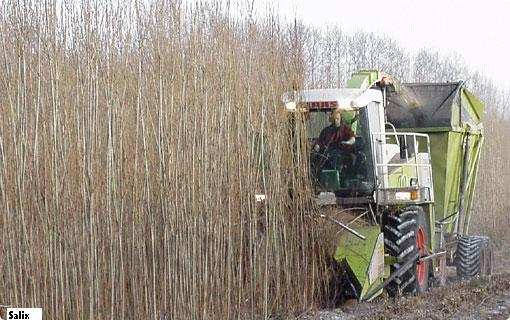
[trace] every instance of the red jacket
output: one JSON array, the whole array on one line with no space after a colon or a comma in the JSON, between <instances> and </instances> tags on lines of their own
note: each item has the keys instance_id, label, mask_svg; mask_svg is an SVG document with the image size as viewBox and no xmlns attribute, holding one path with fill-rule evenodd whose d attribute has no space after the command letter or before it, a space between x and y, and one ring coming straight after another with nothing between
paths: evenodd
<instances>
[{"instance_id":1,"label":"red jacket","mask_svg":"<svg viewBox=\"0 0 510 320\"><path fill-rule=\"evenodd\" d=\"M352 151L352 145L347 145L340 143L343 141L348 141L355 136L353 131L346 125L342 123L339 128L334 125L330 125L322 130L318 139L317 143L320 147L322 149L329 147L337 148L344 151Z\"/></svg>"}]
</instances>

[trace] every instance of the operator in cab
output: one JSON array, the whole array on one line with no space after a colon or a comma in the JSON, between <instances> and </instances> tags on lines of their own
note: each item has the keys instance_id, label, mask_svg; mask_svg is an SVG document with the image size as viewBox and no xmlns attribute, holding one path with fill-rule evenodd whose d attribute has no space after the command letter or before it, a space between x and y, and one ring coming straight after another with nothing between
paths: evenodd
<instances>
[{"instance_id":1,"label":"operator in cab","mask_svg":"<svg viewBox=\"0 0 510 320\"><path fill-rule=\"evenodd\" d=\"M331 113L330 118L331 126L326 127L322 130L316 143L314 147L316 152L324 151L328 149L337 149L344 152L352 152L355 141L355 135L351 128L347 124L342 121L342 110L336 109Z\"/></svg>"}]
</instances>

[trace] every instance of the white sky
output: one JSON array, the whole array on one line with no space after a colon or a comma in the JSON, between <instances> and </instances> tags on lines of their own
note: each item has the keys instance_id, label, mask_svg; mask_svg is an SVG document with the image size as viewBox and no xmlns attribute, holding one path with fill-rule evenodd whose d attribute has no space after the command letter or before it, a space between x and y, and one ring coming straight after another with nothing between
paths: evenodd
<instances>
[{"instance_id":1,"label":"white sky","mask_svg":"<svg viewBox=\"0 0 510 320\"><path fill-rule=\"evenodd\" d=\"M461 54L470 68L481 72L504 87L510 88L510 0L418 0L367 0L363 1L355 0L268 0L282 15L291 17L295 15L306 23L318 26L326 24L337 24L346 31L364 30L387 35L396 40L405 48L413 50L425 47L435 49L444 54L457 52ZM264 6L263 1L255 0L256 5Z\"/></svg>"}]
</instances>

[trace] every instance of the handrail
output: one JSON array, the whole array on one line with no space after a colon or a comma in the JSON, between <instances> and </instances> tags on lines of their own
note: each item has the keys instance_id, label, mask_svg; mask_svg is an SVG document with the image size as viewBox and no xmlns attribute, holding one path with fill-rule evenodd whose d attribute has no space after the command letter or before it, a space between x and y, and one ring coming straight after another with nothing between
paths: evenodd
<instances>
[{"instance_id":1,"label":"handrail","mask_svg":"<svg viewBox=\"0 0 510 320\"><path fill-rule=\"evenodd\" d=\"M387 125L391 126L391 127L393 130L394 134L398 134L397 133L395 126L392 123L388 122L387 123L386 121L385 126ZM400 141L399 143L398 138L396 142L400 149Z\"/></svg>"},{"instance_id":2,"label":"handrail","mask_svg":"<svg viewBox=\"0 0 510 320\"><path fill-rule=\"evenodd\" d=\"M420 137L429 138L429 134L419 133L401 132L397 132L393 133L389 132L373 132L372 135L393 135L412 136L416 136Z\"/></svg>"},{"instance_id":3,"label":"handrail","mask_svg":"<svg viewBox=\"0 0 510 320\"><path fill-rule=\"evenodd\" d=\"M392 168L412 168L413 176L415 175L416 181L418 185L425 185L433 190L432 171L430 148L430 140L429 135L424 133L404 132L398 132L375 132L371 133L373 147L381 148L381 152L375 152L374 170L378 179L385 185L390 182L385 180L392 176ZM389 158L386 150L390 150L389 145L398 146L402 136L414 150L411 155L409 152L410 148L406 148L405 153L405 159L400 163ZM406 183L401 175L396 182L391 183L401 185ZM385 137L395 137L396 142L387 143ZM426 155L428 160L424 161L420 158L420 154ZM410 177L406 175L406 181ZM420 148L424 152L419 152ZM419 143L421 141L424 145ZM422 173L424 169L424 176Z\"/></svg>"},{"instance_id":4,"label":"handrail","mask_svg":"<svg viewBox=\"0 0 510 320\"><path fill-rule=\"evenodd\" d=\"M390 163L384 164L380 163L376 163L376 166L391 166L395 167L406 166L431 166L431 164L417 163L399 163L401 164Z\"/></svg>"}]
</instances>

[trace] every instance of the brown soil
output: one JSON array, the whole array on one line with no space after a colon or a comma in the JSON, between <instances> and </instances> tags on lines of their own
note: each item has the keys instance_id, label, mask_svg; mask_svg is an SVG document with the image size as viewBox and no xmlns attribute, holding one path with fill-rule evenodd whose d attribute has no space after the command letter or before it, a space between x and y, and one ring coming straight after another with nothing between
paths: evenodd
<instances>
[{"instance_id":1,"label":"brown soil","mask_svg":"<svg viewBox=\"0 0 510 320\"><path fill-rule=\"evenodd\" d=\"M510 319L510 272L505 272L493 276L476 278L469 281L457 281L446 286L433 288L421 295L396 299L381 297L370 303L364 303L345 306L339 309L323 311L302 315L297 319L321 319L325 320L342 319Z\"/></svg>"}]
</instances>

